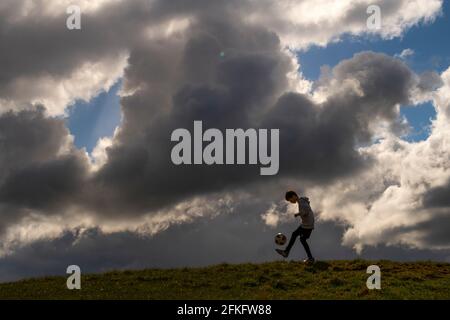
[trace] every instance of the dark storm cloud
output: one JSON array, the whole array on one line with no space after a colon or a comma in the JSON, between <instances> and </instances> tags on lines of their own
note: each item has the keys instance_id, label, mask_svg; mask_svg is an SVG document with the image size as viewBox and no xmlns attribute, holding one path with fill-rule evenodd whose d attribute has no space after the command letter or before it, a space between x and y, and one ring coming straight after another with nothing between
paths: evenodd
<instances>
[{"instance_id":1,"label":"dark storm cloud","mask_svg":"<svg viewBox=\"0 0 450 320\"><path fill-rule=\"evenodd\" d=\"M117 138L119 143L108 150L109 161L94 178L94 184L101 184L107 191L108 198L96 197L93 201L94 207L106 208L110 203L112 211L121 212L127 208L136 213L148 211L197 194L245 188L253 184L262 184L273 181L274 177L260 177L256 167L242 166L174 166L170 158L170 151L174 144L169 141L170 133L178 127L192 130L193 120L202 120L205 128L280 128L280 170L277 178L303 178L325 184L336 178L354 173L370 164L370 159L361 156L356 150L358 145L369 143L373 133L370 126L381 119L396 124L399 120L395 105L409 102L409 92L416 85L414 75L404 63L382 54L367 52L341 63L333 69L332 80L342 83L352 79L362 94L358 94L351 90L336 90L323 104L316 104L304 95L285 91L287 84L286 74L291 66L289 58L281 49L277 37L268 31L223 23L217 28L217 22L199 21L191 30L209 30L208 33L190 32L185 42L179 43L178 57L171 51L165 54L162 43L148 45L130 57L126 75L134 83L158 82L157 87L149 85L122 100L125 121ZM225 47L225 57L220 57L220 43ZM142 59L140 55L151 56L155 59ZM167 45L172 49L177 46L172 42ZM155 80L155 70L160 72ZM160 87L167 89L161 93Z\"/></svg>"},{"instance_id":2,"label":"dark storm cloud","mask_svg":"<svg viewBox=\"0 0 450 320\"><path fill-rule=\"evenodd\" d=\"M66 210L68 205L75 202L87 173L87 163L81 152L72 149L62 150L66 145L67 140L69 134L63 120L45 117L43 108L18 112L10 112L0 115L0 210L1 217L0 231L4 230L8 225L18 221L29 213L29 210L50 214L57 212L56 210Z\"/></svg>"},{"instance_id":3,"label":"dark storm cloud","mask_svg":"<svg viewBox=\"0 0 450 320\"><path fill-rule=\"evenodd\" d=\"M53 208L63 209L69 203L73 202L73 198L76 198L84 181L86 173L86 167L83 159L72 155L57 158L42 164L33 164L10 174L0 188L0 202L5 204L24 207L33 209L50 211Z\"/></svg>"},{"instance_id":4,"label":"dark storm cloud","mask_svg":"<svg viewBox=\"0 0 450 320\"><path fill-rule=\"evenodd\" d=\"M140 36L136 31L143 28L147 20L150 7L143 1L122 1L110 4L102 9L102 14L82 13L82 30L73 32L66 28L66 20L68 16L65 11L66 8L61 6L61 13L54 16L45 16L36 10L30 18L11 21L11 17L18 17L24 5L22 1L7 1L0 11L0 60L0 66L2 70L0 74L0 97L7 97L14 89L14 81L21 77L29 77L48 74L57 79L67 76L74 70L87 62L95 62L126 49ZM42 8L46 5L42 4L36 8Z\"/></svg>"},{"instance_id":5,"label":"dark storm cloud","mask_svg":"<svg viewBox=\"0 0 450 320\"><path fill-rule=\"evenodd\" d=\"M44 107L38 107L36 111L23 111L18 113L10 112L0 115L0 181L2 181L10 171L22 168L32 164L37 164L49 160L58 152L67 136L68 132L63 121L44 117Z\"/></svg>"},{"instance_id":6,"label":"dark storm cloud","mask_svg":"<svg viewBox=\"0 0 450 320\"><path fill-rule=\"evenodd\" d=\"M130 53L124 79L124 90L133 93L122 98L123 123L114 143L108 150L108 163L86 183L83 163L76 159L53 159L54 152L47 151L49 163L34 164L10 175L3 185L2 200L5 204L43 209L53 198L63 199L70 205L76 203L103 216L143 214L196 195L245 188L250 185L265 184L277 178L303 178L324 184L339 177L351 174L370 164L370 159L362 158L355 149L360 145L369 142L372 136L371 125L378 120L386 120L394 124L398 121L395 105L408 102L408 93L414 85L412 72L401 62L381 54L361 53L333 68L331 79L339 83L352 79L362 92L362 97L349 88L334 91L323 104L317 104L301 94L289 92L287 73L293 71L292 58L283 51L278 36L264 27L245 23L230 2L219 2L213 6L202 7L202 2L175 3L164 1L151 2L135 1L126 5L122 2L106 5L99 13L83 16L83 29L78 33L71 33L69 42L67 29L56 26L64 21L65 15L14 24L1 34L8 46L1 50L2 61L27 61L19 67L6 64L2 79L12 79L23 74L41 73L44 69L56 77L80 65L81 61L93 60L125 47ZM205 128L280 128L280 170L277 177L261 177L257 166L174 166L170 158L170 133L177 128L192 128L193 120L202 120ZM191 17L191 25L176 36L155 41L145 41L142 28L180 15ZM27 195L40 183L30 184L21 192L25 175L33 178L34 182L49 180L49 191L31 197ZM73 177L64 182L54 181L61 177L60 172L70 172L82 178ZM34 50L22 50L31 41ZM38 64L32 62L34 56L43 57ZM160 19L148 19L154 11ZM17 33L22 35L20 40L13 38ZM66 133L54 133L62 137Z\"/></svg>"},{"instance_id":7,"label":"dark storm cloud","mask_svg":"<svg viewBox=\"0 0 450 320\"><path fill-rule=\"evenodd\" d=\"M411 226L394 228L385 234L387 238L403 233L406 237L409 232L415 232L419 233L419 237L421 244L424 248L430 247L435 248L447 248L447 250L441 250L444 252L449 252L448 247L450 240L450 208L448 207L440 210L429 210L428 213L432 213L429 219Z\"/></svg>"},{"instance_id":8,"label":"dark storm cloud","mask_svg":"<svg viewBox=\"0 0 450 320\"><path fill-rule=\"evenodd\" d=\"M237 209L238 213L226 215L219 215L212 218L201 219L194 222L172 226L167 230L152 237L143 236L130 232L120 232L107 235L96 229L85 230L81 236L78 230L68 231L56 239L37 241L16 251L11 255L0 259L0 281L12 280L30 275L63 274L69 264L76 264L80 266L83 272L99 272L112 269L123 269L151 267L172 267L195 266L226 262L232 263L256 261L268 261L276 258L273 249L273 231L265 226L259 215L264 206L259 203L241 203ZM98 252L94 256L91 252Z\"/></svg>"},{"instance_id":9,"label":"dark storm cloud","mask_svg":"<svg viewBox=\"0 0 450 320\"><path fill-rule=\"evenodd\" d=\"M422 239L424 244L428 246L441 247L448 247L450 240L450 205L448 205L447 209L440 213L435 214L434 218L427 221L419 224L416 229L423 233Z\"/></svg>"},{"instance_id":10,"label":"dark storm cloud","mask_svg":"<svg viewBox=\"0 0 450 320\"><path fill-rule=\"evenodd\" d=\"M203 15L211 17L220 16L225 11L232 11L237 15L241 6L236 5L237 1L222 0L214 1L167 1L134 0L130 1L113 1L102 6L100 10L92 12L82 12L82 30L73 31L66 28L66 7L59 4L55 5L61 11L51 15L43 14L46 3L41 1L35 1L33 10L26 19L22 17L27 6L24 1L8 1L2 4L0 11L0 67L2 71L0 75L0 98L9 98L17 94L16 81L22 78L35 77L50 74L52 78L60 80L68 76L87 62L97 62L108 57L115 56L122 51L129 51L143 42L151 41L145 34L148 28L156 27L161 23L166 22L170 19Z\"/></svg>"},{"instance_id":11,"label":"dark storm cloud","mask_svg":"<svg viewBox=\"0 0 450 320\"><path fill-rule=\"evenodd\" d=\"M370 159L363 158L356 150L356 145L368 143L373 135L371 125L378 120L387 120L393 124L398 121L398 115L395 108L396 104L407 103L410 91L414 84L413 73L403 64L385 55L368 52L355 55L352 59L339 63L332 71L332 78L328 80L342 84L349 80L355 80L363 95L357 94L351 90L336 92L320 105L316 105L303 95L292 93L286 94L280 98L275 106L266 117L267 126L277 128L283 128L281 136L280 148L286 153L281 156L281 165L285 174L307 177L313 180L324 180L328 182L334 178L353 173L363 168L370 163Z\"/></svg>"},{"instance_id":12,"label":"dark storm cloud","mask_svg":"<svg viewBox=\"0 0 450 320\"><path fill-rule=\"evenodd\" d=\"M200 18L181 36L170 39L140 44L132 50L125 74L125 90L136 90L134 94L122 98L123 123L114 145L108 149L108 163L87 182L84 164L78 159L49 159L50 163L31 166L13 174L4 182L1 197L3 203L21 208L44 209L48 206L77 204L104 217L143 214L159 208L166 207L193 196L216 192L247 188L259 184L264 184L277 178L301 178L322 183L353 173L370 164L370 160L360 156L355 148L360 144L369 142L372 135L370 125L377 120L397 121L396 104L408 102L408 92L414 87L413 74L403 63L382 54L361 53L333 68L331 79L341 83L351 79L356 82L363 95L350 90L335 90L323 104L316 104L304 95L285 91L289 84L286 74L292 70L291 58L282 50L278 36L264 28L229 22L230 18L224 13L220 19ZM171 144L170 133L177 128L192 128L193 120L202 120L205 128L280 128L280 170L277 177L259 177L259 166L174 166L170 158ZM49 191L31 195L42 181L48 181ZM25 184L26 177L32 177L35 183ZM61 172L73 174L64 181ZM55 133L60 137L68 133Z\"/></svg>"},{"instance_id":13,"label":"dark storm cloud","mask_svg":"<svg viewBox=\"0 0 450 320\"><path fill-rule=\"evenodd\" d=\"M120 201L113 206L122 210L122 204L135 206L139 210L145 210L195 194L226 189L232 184L243 183L258 175L258 169L245 166L241 168L208 167L204 166L177 167L171 163L170 152L173 145L170 140L171 131L178 128L192 128L193 120L203 120L205 128L248 128L255 127L268 101L275 100L287 83L285 75L289 70L291 60L280 51L279 39L273 34L262 29L247 28L243 26L226 24L222 21L207 21L195 24L187 33L186 41L148 44L131 55L125 77L131 79L132 83L125 82L125 86L131 86L135 83L149 85L122 100L124 123L117 138L118 143L108 151L109 158L108 163L94 178L94 182L107 187ZM220 56L222 49L225 53L225 59ZM127 187L123 188L124 178L127 182ZM142 58L150 56L154 59Z\"/></svg>"},{"instance_id":14,"label":"dark storm cloud","mask_svg":"<svg viewBox=\"0 0 450 320\"><path fill-rule=\"evenodd\" d=\"M123 49L131 52L131 61L136 56L140 59L151 61L158 70L146 70L155 77L152 82L149 78L143 80L137 75L137 86L149 86L157 92L155 84L170 85L170 65L173 61L169 52L173 49L173 55L179 56L180 47L170 47L168 43L155 43L154 48L160 52L144 57L140 52L147 55L148 51L140 51L140 47L150 42L145 34L147 26L154 26L163 21L181 14L190 14L201 9L200 2L197 9L191 6L189 11L170 8L164 9L166 2L128 1L115 2L102 7L100 11L89 13L82 12L82 31L70 32L65 26L66 18L65 7L60 6L62 12L49 16L40 13L38 3L28 19L17 18L24 9L24 2L12 1L2 5L0 12L0 69L0 98L8 99L17 94L21 94L15 86L18 79L29 78L45 74L60 80L87 62L95 62L109 55L115 55ZM1 116L0 123L0 183L1 211L3 227L11 221L6 216L16 221L29 210L38 210L42 214L47 214L54 209L74 204L82 208L87 194L93 198L105 196L100 183L93 187L84 179L88 175L86 161L80 153L71 151L63 158L56 154L66 141L68 133L62 120L45 118L43 110L39 107L34 111L28 111L16 114L11 112ZM148 143L139 138L142 128L138 127L131 135L130 140L137 140L140 144L135 149L130 145L125 179L132 180L134 171L138 181L143 174L129 166L146 159L141 150L141 146ZM130 104L142 105L148 101L157 109L165 106L156 99L156 94L149 89L146 93L152 96L137 104L134 100L136 96L130 97ZM134 116L147 120L153 112L145 108L143 114ZM158 20L151 14L159 10L165 10L168 14L161 14ZM136 125L131 113L123 121ZM130 75L126 80L132 87L134 78ZM222 5L217 1L216 13L220 13ZM148 176L144 176L142 187L146 187ZM133 203L128 209L125 202L122 208L133 210ZM140 189L138 193L143 194L144 190ZM167 77L166 81L162 81L162 77ZM124 171L118 170L119 175ZM163 141L167 141L165 135Z\"/></svg>"},{"instance_id":15,"label":"dark storm cloud","mask_svg":"<svg viewBox=\"0 0 450 320\"><path fill-rule=\"evenodd\" d=\"M423 199L424 206L427 208L437 208L441 207L441 208L445 207L450 208L450 180L446 185L433 188L429 190L424 194Z\"/></svg>"}]
</instances>

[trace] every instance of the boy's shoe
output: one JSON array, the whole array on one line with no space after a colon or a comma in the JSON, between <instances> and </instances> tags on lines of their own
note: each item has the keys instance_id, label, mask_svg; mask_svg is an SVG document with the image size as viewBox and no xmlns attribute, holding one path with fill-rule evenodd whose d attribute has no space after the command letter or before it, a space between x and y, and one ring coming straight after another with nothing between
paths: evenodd
<instances>
[{"instance_id":1,"label":"boy's shoe","mask_svg":"<svg viewBox=\"0 0 450 320\"><path fill-rule=\"evenodd\" d=\"M288 256L288 254L285 250L279 249L275 249L277 253L278 253L284 257L285 258L289 257Z\"/></svg>"},{"instance_id":2,"label":"boy's shoe","mask_svg":"<svg viewBox=\"0 0 450 320\"><path fill-rule=\"evenodd\" d=\"M315 261L315 259L313 258L310 258L303 260L304 263L309 264L313 264Z\"/></svg>"}]
</instances>

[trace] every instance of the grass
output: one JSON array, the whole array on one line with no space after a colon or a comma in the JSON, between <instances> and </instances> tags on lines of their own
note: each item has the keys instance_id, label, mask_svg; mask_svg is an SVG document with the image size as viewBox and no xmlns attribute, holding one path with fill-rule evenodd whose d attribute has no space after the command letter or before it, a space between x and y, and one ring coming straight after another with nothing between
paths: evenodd
<instances>
[{"instance_id":1,"label":"grass","mask_svg":"<svg viewBox=\"0 0 450 320\"><path fill-rule=\"evenodd\" d=\"M0 284L0 299L212 299L422 299L450 299L450 263L420 262L406 263L386 261L372 261L354 260L352 261L318 261L312 267L295 261L287 262L281 261L259 264L223 264L201 268L157 269L151 269L136 271L116 271L100 274L82 275L81 290L68 290L66 286L66 277L50 277ZM370 275L365 272L370 264L377 264L381 269L381 290L367 290L366 281Z\"/></svg>"}]
</instances>

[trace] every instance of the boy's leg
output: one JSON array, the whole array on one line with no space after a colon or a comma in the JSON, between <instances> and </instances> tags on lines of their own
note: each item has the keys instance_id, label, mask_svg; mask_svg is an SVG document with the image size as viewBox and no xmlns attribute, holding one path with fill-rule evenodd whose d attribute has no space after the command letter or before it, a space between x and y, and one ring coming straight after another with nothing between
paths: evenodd
<instances>
[{"instance_id":1,"label":"boy's leg","mask_svg":"<svg viewBox=\"0 0 450 320\"><path fill-rule=\"evenodd\" d=\"M296 229L292 234L288 244L286 248L285 247L285 251L288 255L292 247L295 242L296 238L301 234L301 227L300 227Z\"/></svg>"},{"instance_id":2,"label":"boy's leg","mask_svg":"<svg viewBox=\"0 0 450 320\"><path fill-rule=\"evenodd\" d=\"M314 259L310 250L307 240L309 238L312 231L312 229L303 229L302 227L300 237L300 241L302 244L307 254L309 260L310 258L310 260Z\"/></svg>"}]
</instances>

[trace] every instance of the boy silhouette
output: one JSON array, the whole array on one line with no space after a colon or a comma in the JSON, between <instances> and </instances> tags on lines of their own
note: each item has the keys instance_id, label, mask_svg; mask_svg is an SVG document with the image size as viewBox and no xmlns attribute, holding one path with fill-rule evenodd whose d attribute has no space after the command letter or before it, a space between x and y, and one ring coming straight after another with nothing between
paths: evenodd
<instances>
[{"instance_id":1,"label":"boy silhouette","mask_svg":"<svg viewBox=\"0 0 450 320\"><path fill-rule=\"evenodd\" d=\"M307 254L308 258L303 261L306 263L314 263L315 260L311 253L307 240L310 238L311 233L314 228L314 214L310 206L309 198L305 197L299 197L296 192L292 191L287 191L285 197L286 201L288 201L294 204L297 203L299 207L299 212L293 216L297 217L300 216L301 218L301 224L292 234L289 242L287 246L284 250L280 249L276 249L276 252L283 256L283 257L287 258L292 247L298 235L302 244Z\"/></svg>"}]
</instances>

